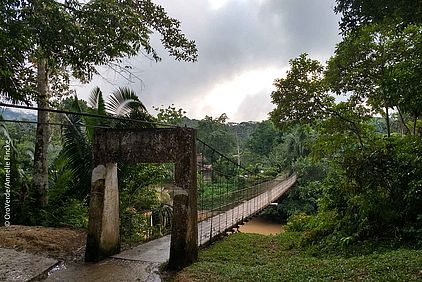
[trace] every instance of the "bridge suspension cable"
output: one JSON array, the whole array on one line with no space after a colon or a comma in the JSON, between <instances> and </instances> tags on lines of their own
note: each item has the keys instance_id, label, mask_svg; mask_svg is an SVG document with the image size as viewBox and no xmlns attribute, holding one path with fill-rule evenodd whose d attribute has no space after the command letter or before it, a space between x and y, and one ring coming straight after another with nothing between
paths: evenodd
<instances>
[{"instance_id":1,"label":"bridge suspension cable","mask_svg":"<svg viewBox=\"0 0 422 282\"><path fill-rule=\"evenodd\" d=\"M208 242L217 234L224 233L245 220L251 215L257 212L264 206L261 197L266 191L280 181L276 181L268 178L257 172L247 168L212 146L199 138L197 138L197 176L198 198L197 204L198 208L199 234L200 232L199 243L201 246L204 242ZM8 104L0 102L0 106L21 109L47 111L53 113L66 115L66 117L73 116L81 116L89 118L112 120L121 122L128 126L127 122L142 124L153 127L168 127L175 128L180 126L172 124L122 117L56 109L45 109L34 107L19 105ZM98 128L115 128L117 124L112 124L102 123L98 124L86 123L82 120L66 118L64 122L49 122L46 124L57 126L76 126ZM37 124L37 121L23 120L13 120L7 119L0 122L11 122L20 123Z\"/></svg>"}]
</instances>

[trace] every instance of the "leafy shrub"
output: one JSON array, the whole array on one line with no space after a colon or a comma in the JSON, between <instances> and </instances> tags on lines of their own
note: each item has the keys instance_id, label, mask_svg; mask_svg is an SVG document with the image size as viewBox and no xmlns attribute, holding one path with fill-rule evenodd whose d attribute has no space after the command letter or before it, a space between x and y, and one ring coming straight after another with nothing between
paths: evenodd
<instances>
[{"instance_id":1,"label":"leafy shrub","mask_svg":"<svg viewBox=\"0 0 422 282\"><path fill-rule=\"evenodd\" d=\"M61 214L61 218L60 225L64 225L79 228L87 228L88 224L88 207L87 202L74 199L70 199L72 200L67 201L63 207L58 209L58 214Z\"/></svg>"},{"instance_id":2,"label":"leafy shrub","mask_svg":"<svg viewBox=\"0 0 422 282\"><path fill-rule=\"evenodd\" d=\"M338 214L338 225L337 230L344 233L344 239L349 237L363 240L384 237L394 238L398 240L412 240L416 242L420 239L422 225L420 219L422 212L422 181L422 142L419 138L409 137L393 137L386 139L375 139L373 143L363 148L356 148L345 151L339 161L331 163L329 172L323 183L323 194L319 201L319 213L335 210Z\"/></svg>"},{"instance_id":3,"label":"leafy shrub","mask_svg":"<svg viewBox=\"0 0 422 282\"><path fill-rule=\"evenodd\" d=\"M172 224L173 210L172 206L171 206L167 204L161 204L160 206L152 210L152 225L158 227L160 235L162 235L171 231Z\"/></svg>"},{"instance_id":4,"label":"leafy shrub","mask_svg":"<svg viewBox=\"0 0 422 282\"><path fill-rule=\"evenodd\" d=\"M308 230L309 230L309 224L311 220L311 216L304 213L298 213L289 217L287 225L287 230L293 232L302 232Z\"/></svg>"},{"instance_id":5,"label":"leafy shrub","mask_svg":"<svg viewBox=\"0 0 422 282\"><path fill-rule=\"evenodd\" d=\"M133 208L126 208L121 215L121 233L122 239L124 243L130 244L151 239L157 229L152 226L151 212L139 212Z\"/></svg>"}]
</instances>

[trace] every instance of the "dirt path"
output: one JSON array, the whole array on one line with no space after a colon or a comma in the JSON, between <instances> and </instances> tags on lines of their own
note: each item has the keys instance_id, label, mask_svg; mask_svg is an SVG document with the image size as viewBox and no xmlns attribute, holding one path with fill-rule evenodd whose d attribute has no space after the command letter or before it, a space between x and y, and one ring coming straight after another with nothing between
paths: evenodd
<instances>
[{"instance_id":1,"label":"dirt path","mask_svg":"<svg viewBox=\"0 0 422 282\"><path fill-rule=\"evenodd\" d=\"M84 255L86 239L86 231L82 229L61 228L57 228L34 226L29 226L13 225L9 227L0 227L0 247L4 248L13 249L17 251L25 251L34 254L67 261L81 261Z\"/></svg>"}]
</instances>

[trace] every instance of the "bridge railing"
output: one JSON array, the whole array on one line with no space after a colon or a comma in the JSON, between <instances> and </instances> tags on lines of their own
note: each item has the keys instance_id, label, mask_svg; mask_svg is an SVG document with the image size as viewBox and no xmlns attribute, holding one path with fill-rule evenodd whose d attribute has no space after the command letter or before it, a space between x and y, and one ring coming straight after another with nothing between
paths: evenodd
<instances>
[{"instance_id":1,"label":"bridge railing","mask_svg":"<svg viewBox=\"0 0 422 282\"><path fill-rule=\"evenodd\" d=\"M127 238L137 237L147 240L166 234L171 229L174 181L174 166L168 163L144 166L131 165L123 162L119 164L119 180L122 182L120 194L122 202L126 204L121 206L121 231ZM197 143L198 187L198 221L204 220L228 210L245 202L264 192L278 180L265 179L257 173L246 168L199 139ZM23 106L0 104L2 106L32 110L48 111L57 122L46 123L50 126L59 126L61 131L67 136L67 141L76 147L90 151L92 146L92 134L87 134L94 129L115 128L125 129L142 128L172 128L176 126L152 121L122 117L79 112L79 108L73 111L57 109L42 109ZM78 178L86 179L83 193L88 194L90 186L91 172L87 169L81 169ZM90 158L82 158L76 165L84 162L84 167L91 168ZM2 122L37 124L37 121L29 121L3 120ZM150 174L154 181L146 180L141 183L138 178L142 178L144 174ZM150 203L156 198L159 193L159 207ZM89 152L83 154L78 157L89 156ZM120 176L125 176L127 181L121 181L124 177ZM157 177L158 173L162 177Z\"/></svg>"},{"instance_id":2,"label":"bridge railing","mask_svg":"<svg viewBox=\"0 0 422 282\"><path fill-rule=\"evenodd\" d=\"M198 221L202 221L240 205L245 201L251 199L264 192L270 187L281 181L281 179L271 179L264 177L258 173L251 171L237 163L204 142L198 139L197 144L198 198Z\"/></svg>"}]
</instances>

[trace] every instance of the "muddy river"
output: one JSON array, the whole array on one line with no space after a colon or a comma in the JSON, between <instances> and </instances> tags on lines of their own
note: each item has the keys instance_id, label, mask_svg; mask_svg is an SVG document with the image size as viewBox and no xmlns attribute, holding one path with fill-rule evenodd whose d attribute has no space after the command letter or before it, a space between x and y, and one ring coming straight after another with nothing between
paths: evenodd
<instances>
[{"instance_id":1,"label":"muddy river","mask_svg":"<svg viewBox=\"0 0 422 282\"><path fill-rule=\"evenodd\" d=\"M284 226L280 223L275 222L270 219L262 217L254 217L253 219L240 226L239 230L240 232L249 233L254 233L266 235L275 234L282 232L282 227Z\"/></svg>"}]
</instances>

